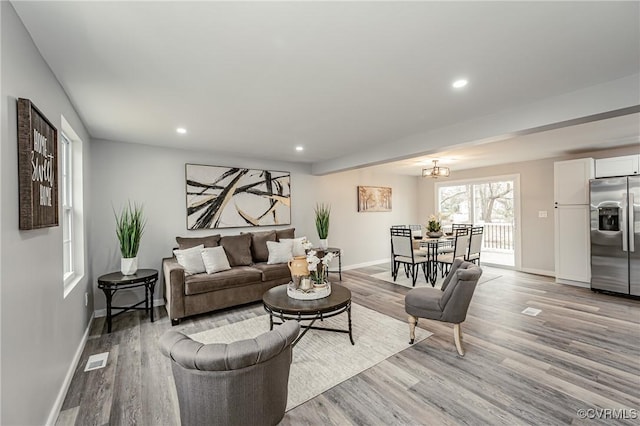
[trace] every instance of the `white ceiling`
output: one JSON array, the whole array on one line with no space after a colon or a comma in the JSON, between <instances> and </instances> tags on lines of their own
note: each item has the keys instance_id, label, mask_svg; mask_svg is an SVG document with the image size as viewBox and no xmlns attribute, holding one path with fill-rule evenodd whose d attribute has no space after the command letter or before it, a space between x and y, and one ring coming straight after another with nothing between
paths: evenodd
<instances>
[{"instance_id":1,"label":"white ceiling","mask_svg":"<svg viewBox=\"0 0 640 426\"><path fill-rule=\"evenodd\" d=\"M155 2L57 2L12 1L15 8L41 52L69 96L93 138L217 152L279 160L327 164L340 158L385 147L399 147L412 136L516 108L640 73L640 2ZM598 147L626 145L639 141L638 114L559 130L554 137L531 135L499 144L514 143L519 149L501 149L502 162L553 156L586 145ZM470 146L463 152L438 152L436 156L491 162L482 146ZM453 90L450 83L461 76L471 82L464 90ZM178 126L187 127L187 135L175 134ZM433 152L427 141L418 151ZM297 144L306 148L301 154L294 151ZM362 160L362 165L386 159Z\"/></svg>"},{"instance_id":2,"label":"white ceiling","mask_svg":"<svg viewBox=\"0 0 640 426\"><path fill-rule=\"evenodd\" d=\"M636 113L597 121L505 139L497 142L480 144L442 151L432 155L391 162L373 167L382 171L399 174L420 176L423 168L433 168L433 160L438 160L438 165L448 167L452 170L461 170L554 157L560 157L567 154L593 151L634 145L640 154L640 114Z\"/></svg>"}]
</instances>

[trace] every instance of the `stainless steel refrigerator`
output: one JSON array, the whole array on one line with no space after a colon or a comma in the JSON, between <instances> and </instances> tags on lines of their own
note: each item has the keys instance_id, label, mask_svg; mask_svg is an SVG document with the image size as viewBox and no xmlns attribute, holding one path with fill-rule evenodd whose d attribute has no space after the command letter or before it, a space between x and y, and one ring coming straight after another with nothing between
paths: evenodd
<instances>
[{"instance_id":1,"label":"stainless steel refrigerator","mask_svg":"<svg viewBox=\"0 0 640 426\"><path fill-rule=\"evenodd\" d=\"M591 272L591 290L601 290L624 294L640 296L640 176L620 177L596 179L590 180Z\"/></svg>"}]
</instances>

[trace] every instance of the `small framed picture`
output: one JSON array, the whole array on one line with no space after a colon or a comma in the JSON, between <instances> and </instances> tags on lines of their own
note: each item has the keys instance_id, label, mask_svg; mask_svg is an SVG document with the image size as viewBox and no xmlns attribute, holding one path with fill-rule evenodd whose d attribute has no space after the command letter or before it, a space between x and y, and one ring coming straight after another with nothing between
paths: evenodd
<instances>
[{"instance_id":1,"label":"small framed picture","mask_svg":"<svg viewBox=\"0 0 640 426\"><path fill-rule=\"evenodd\" d=\"M388 187L362 186L358 186L358 212L388 212L392 211L392 188Z\"/></svg>"}]
</instances>

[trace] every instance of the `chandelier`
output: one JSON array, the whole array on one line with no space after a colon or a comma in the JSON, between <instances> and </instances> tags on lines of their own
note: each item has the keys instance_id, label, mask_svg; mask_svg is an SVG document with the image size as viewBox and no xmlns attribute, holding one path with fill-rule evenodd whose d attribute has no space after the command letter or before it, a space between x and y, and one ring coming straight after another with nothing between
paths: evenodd
<instances>
[{"instance_id":1,"label":"chandelier","mask_svg":"<svg viewBox=\"0 0 640 426\"><path fill-rule=\"evenodd\" d=\"M422 169L422 177L430 177L434 178L443 177L448 177L450 174L450 169L447 167L441 167L437 165L438 160L433 160L433 168L426 168Z\"/></svg>"}]
</instances>

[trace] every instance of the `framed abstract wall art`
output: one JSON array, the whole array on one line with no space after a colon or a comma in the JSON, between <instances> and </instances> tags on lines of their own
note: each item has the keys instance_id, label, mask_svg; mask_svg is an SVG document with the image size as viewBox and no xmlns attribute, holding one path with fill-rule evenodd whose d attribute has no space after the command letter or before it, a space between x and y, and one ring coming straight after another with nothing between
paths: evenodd
<instances>
[{"instance_id":1,"label":"framed abstract wall art","mask_svg":"<svg viewBox=\"0 0 640 426\"><path fill-rule=\"evenodd\" d=\"M388 187L358 186L358 212L390 212L392 209L392 188Z\"/></svg>"},{"instance_id":2,"label":"framed abstract wall art","mask_svg":"<svg viewBox=\"0 0 640 426\"><path fill-rule=\"evenodd\" d=\"M19 98L17 102L18 142L18 175L19 197L19 230L25 230L58 226L58 153L57 130L47 118L27 99Z\"/></svg>"},{"instance_id":3,"label":"framed abstract wall art","mask_svg":"<svg viewBox=\"0 0 640 426\"><path fill-rule=\"evenodd\" d=\"M201 229L280 225L287 225L291 223L290 172L261 170L231 167L225 167L191 164L186 164L186 191L187 229L192 230Z\"/></svg>"}]
</instances>

